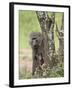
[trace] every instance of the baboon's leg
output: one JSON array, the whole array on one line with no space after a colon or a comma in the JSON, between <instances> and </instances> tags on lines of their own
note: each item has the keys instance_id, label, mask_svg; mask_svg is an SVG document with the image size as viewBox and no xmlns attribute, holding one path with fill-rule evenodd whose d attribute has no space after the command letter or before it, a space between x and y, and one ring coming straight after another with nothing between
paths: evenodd
<instances>
[{"instance_id":1,"label":"baboon's leg","mask_svg":"<svg viewBox=\"0 0 72 90\"><path fill-rule=\"evenodd\" d=\"M34 60L33 59L33 64L32 71L32 75L34 75L36 68Z\"/></svg>"},{"instance_id":2,"label":"baboon's leg","mask_svg":"<svg viewBox=\"0 0 72 90\"><path fill-rule=\"evenodd\" d=\"M33 56L33 65L32 70L32 74L33 76L35 72L37 67L37 60L36 56Z\"/></svg>"}]
</instances>

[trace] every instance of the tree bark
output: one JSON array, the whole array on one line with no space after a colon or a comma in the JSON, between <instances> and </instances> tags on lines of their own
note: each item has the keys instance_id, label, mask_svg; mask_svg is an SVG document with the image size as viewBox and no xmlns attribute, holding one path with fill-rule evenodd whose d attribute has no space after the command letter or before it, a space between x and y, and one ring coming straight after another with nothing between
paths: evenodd
<instances>
[{"instance_id":1,"label":"tree bark","mask_svg":"<svg viewBox=\"0 0 72 90\"><path fill-rule=\"evenodd\" d=\"M37 17L41 28L44 39L44 56L45 64L49 65L48 64L50 65L48 66L53 66L51 65L52 63L52 58L55 51L54 37L54 29L53 31L55 20L55 13L52 13L51 18L49 17L47 12L43 11L36 11Z\"/></svg>"},{"instance_id":2,"label":"tree bark","mask_svg":"<svg viewBox=\"0 0 72 90\"><path fill-rule=\"evenodd\" d=\"M55 18L55 13L53 12L51 16L51 18L49 18L51 21L51 25L49 30L48 31L48 35L49 41L48 39L49 47L49 53L48 53L51 63L51 68L53 66L54 60L55 47L54 36L54 30Z\"/></svg>"},{"instance_id":3,"label":"tree bark","mask_svg":"<svg viewBox=\"0 0 72 90\"><path fill-rule=\"evenodd\" d=\"M47 12L42 11L38 11L36 12L39 23L42 31L43 38L44 40L43 39L44 45L44 60L46 65L48 65L50 62L48 54L48 39L47 30L48 32L47 27L48 17L47 16Z\"/></svg>"}]
</instances>

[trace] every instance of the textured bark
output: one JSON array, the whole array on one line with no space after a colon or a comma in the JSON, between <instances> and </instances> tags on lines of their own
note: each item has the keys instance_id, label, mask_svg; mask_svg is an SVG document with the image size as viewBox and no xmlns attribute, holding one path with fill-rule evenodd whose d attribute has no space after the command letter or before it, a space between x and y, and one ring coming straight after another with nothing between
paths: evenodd
<instances>
[{"instance_id":1,"label":"textured bark","mask_svg":"<svg viewBox=\"0 0 72 90\"><path fill-rule=\"evenodd\" d=\"M44 54L45 58L44 56L45 64L49 64L50 68L53 64L52 62L54 61L51 61L55 58L53 57L54 55L55 50L54 37L54 29L53 31L55 20L55 13L52 13L51 18L49 17L47 12L41 11L37 11L36 13L38 18L38 22L39 21L42 32L44 39Z\"/></svg>"},{"instance_id":2,"label":"textured bark","mask_svg":"<svg viewBox=\"0 0 72 90\"><path fill-rule=\"evenodd\" d=\"M40 24L40 26L42 31L43 37L44 41L43 39L44 43L44 60L46 65L48 65L50 62L48 54L48 37L47 33L48 29L47 27L48 19L47 12L42 11L38 11L36 12L38 20Z\"/></svg>"},{"instance_id":3,"label":"textured bark","mask_svg":"<svg viewBox=\"0 0 72 90\"><path fill-rule=\"evenodd\" d=\"M52 22L51 21L51 26L49 30L48 31L48 35L49 41L48 39L49 47L49 53L48 54L50 58L50 60L53 66L54 57L55 49L54 36L54 30L55 18L55 13L52 13L51 18L50 18Z\"/></svg>"}]
</instances>

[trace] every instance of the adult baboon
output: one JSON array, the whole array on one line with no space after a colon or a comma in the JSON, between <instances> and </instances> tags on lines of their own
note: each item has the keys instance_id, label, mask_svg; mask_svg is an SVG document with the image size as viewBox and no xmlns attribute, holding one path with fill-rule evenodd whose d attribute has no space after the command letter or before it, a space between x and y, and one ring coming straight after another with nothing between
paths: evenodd
<instances>
[{"instance_id":1,"label":"adult baboon","mask_svg":"<svg viewBox=\"0 0 72 90\"><path fill-rule=\"evenodd\" d=\"M43 37L41 33L39 32L32 32L30 35L30 44L32 48L32 53L33 51L32 55L33 53L33 61L32 74L33 76L35 74L36 68L40 68L41 70L41 65L44 63L43 52L44 54L43 47L44 49L43 44Z\"/></svg>"}]
</instances>

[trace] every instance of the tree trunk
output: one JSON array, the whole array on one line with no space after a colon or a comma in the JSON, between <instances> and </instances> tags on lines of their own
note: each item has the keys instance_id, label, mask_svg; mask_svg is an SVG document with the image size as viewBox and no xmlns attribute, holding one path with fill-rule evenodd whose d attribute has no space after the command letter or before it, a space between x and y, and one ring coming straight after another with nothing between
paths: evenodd
<instances>
[{"instance_id":1,"label":"tree trunk","mask_svg":"<svg viewBox=\"0 0 72 90\"><path fill-rule=\"evenodd\" d=\"M51 25L49 30L48 28L48 37L49 49L49 53L48 53L50 60L51 63L50 64L51 67L53 67L55 62L55 55L54 57L55 53L55 48L54 35L54 30L55 18L55 13L53 12L51 16L52 17L48 19L50 19L49 22L51 19Z\"/></svg>"},{"instance_id":2,"label":"tree trunk","mask_svg":"<svg viewBox=\"0 0 72 90\"><path fill-rule=\"evenodd\" d=\"M55 17L55 13L52 13L51 18L49 17L47 12L43 11L37 11L36 13L38 18L38 22L39 21L42 32L44 39L44 56L45 64L49 64L49 68L50 67L54 64L52 63L53 61L51 60L55 59L53 57L55 52L55 48L54 39L54 31L53 27L54 29Z\"/></svg>"},{"instance_id":3,"label":"tree trunk","mask_svg":"<svg viewBox=\"0 0 72 90\"><path fill-rule=\"evenodd\" d=\"M38 20L39 21L42 32L42 33L44 40L43 39L44 43L44 57L45 65L49 65L50 62L48 54L48 37L47 32L48 34L47 30L48 32L47 23L48 21L47 12L42 11L38 11L36 12Z\"/></svg>"}]
</instances>

